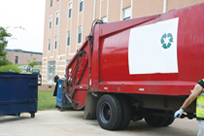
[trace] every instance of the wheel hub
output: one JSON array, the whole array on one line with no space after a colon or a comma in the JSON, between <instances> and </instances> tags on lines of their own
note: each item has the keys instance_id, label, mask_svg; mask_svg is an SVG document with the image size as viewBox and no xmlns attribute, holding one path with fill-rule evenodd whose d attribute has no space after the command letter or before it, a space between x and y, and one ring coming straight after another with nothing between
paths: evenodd
<instances>
[{"instance_id":1,"label":"wheel hub","mask_svg":"<svg viewBox=\"0 0 204 136\"><path fill-rule=\"evenodd\" d=\"M108 103L104 102L101 107L100 112L100 117L104 123L106 123L110 120L111 116L112 116L111 111L112 110L110 105Z\"/></svg>"}]
</instances>

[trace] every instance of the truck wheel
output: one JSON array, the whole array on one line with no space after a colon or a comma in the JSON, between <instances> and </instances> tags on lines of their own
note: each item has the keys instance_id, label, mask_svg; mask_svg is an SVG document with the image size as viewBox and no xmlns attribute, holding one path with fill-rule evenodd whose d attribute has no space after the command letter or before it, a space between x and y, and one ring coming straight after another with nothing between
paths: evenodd
<instances>
[{"instance_id":1,"label":"truck wheel","mask_svg":"<svg viewBox=\"0 0 204 136\"><path fill-rule=\"evenodd\" d=\"M167 122L163 125L166 126L167 126L173 123L174 119L174 114L171 112L168 113L171 114L172 113L171 117L168 117Z\"/></svg>"},{"instance_id":2,"label":"truck wheel","mask_svg":"<svg viewBox=\"0 0 204 136\"><path fill-rule=\"evenodd\" d=\"M119 96L120 101L122 106L122 121L118 129L119 130L125 129L129 124L132 116L131 104L127 98L125 97Z\"/></svg>"},{"instance_id":3,"label":"truck wheel","mask_svg":"<svg viewBox=\"0 0 204 136\"><path fill-rule=\"evenodd\" d=\"M120 102L118 98L112 95L110 95L106 94L101 97L98 102L97 105L96 113L98 122L101 127L105 129L112 130L117 129L120 125L122 121L122 107Z\"/></svg>"},{"instance_id":4,"label":"truck wheel","mask_svg":"<svg viewBox=\"0 0 204 136\"><path fill-rule=\"evenodd\" d=\"M174 117L168 117L167 122L162 126L167 126L173 123L174 119Z\"/></svg>"},{"instance_id":5,"label":"truck wheel","mask_svg":"<svg viewBox=\"0 0 204 136\"><path fill-rule=\"evenodd\" d=\"M159 127L163 126L167 123L168 117L157 115L147 115L145 118L146 123L151 126L155 127Z\"/></svg>"}]
</instances>

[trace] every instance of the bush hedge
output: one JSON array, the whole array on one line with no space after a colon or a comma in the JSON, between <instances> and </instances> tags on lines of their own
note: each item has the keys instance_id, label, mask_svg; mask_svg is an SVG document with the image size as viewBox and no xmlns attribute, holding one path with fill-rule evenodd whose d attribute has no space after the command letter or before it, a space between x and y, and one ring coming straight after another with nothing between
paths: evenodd
<instances>
[{"instance_id":1,"label":"bush hedge","mask_svg":"<svg viewBox=\"0 0 204 136\"><path fill-rule=\"evenodd\" d=\"M22 73L22 69L17 67L18 66L12 65L7 65L5 66L1 66L0 68L0 72L9 72L7 71L11 70L15 72Z\"/></svg>"}]
</instances>

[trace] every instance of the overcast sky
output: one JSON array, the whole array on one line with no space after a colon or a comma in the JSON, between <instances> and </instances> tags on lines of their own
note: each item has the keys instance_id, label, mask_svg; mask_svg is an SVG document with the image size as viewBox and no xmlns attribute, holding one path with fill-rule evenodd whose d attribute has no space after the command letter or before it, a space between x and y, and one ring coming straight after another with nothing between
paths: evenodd
<instances>
[{"instance_id":1,"label":"overcast sky","mask_svg":"<svg viewBox=\"0 0 204 136\"><path fill-rule=\"evenodd\" d=\"M44 25L45 5L45 0L33 0L35 1L29 0L0 0L0 26L7 27L11 27L7 30L14 36L11 37L16 38L16 40L12 39L10 39L6 48L11 49L20 49L24 50L29 51L43 52L43 45L44 29ZM18 26L22 26L21 27L25 28L25 30L19 29L13 29L13 28Z\"/></svg>"}]
</instances>

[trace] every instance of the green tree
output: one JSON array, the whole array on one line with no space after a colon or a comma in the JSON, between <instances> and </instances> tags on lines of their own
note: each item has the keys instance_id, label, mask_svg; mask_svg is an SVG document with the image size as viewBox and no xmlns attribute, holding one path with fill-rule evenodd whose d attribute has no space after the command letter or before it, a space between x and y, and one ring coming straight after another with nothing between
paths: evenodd
<instances>
[{"instance_id":1,"label":"green tree","mask_svg":"<svg viewBox=\"0 0 204 136\"><path fill-rule=\"evenodd\" d=\"M6 54L7 54L4 50L7 45L8 41L7 42L6 37L11 37L12 35L6 31L8 30L0 26L0 67L6 65L11 64L11 62L10 61L6 59Z\"/></svg>"},{"instance_id":2,"label":"green tree","mask_svg":"<svg viewBox=\"0 0 204 136\"><path fill-rule=\"evenodd\" d=\"M29 66L33 69L34 66L39 64L38 63L38 62L35 61L36 59L37 58L33 58L33 61L27 60Z\"/></svg>"}]
</instances>

